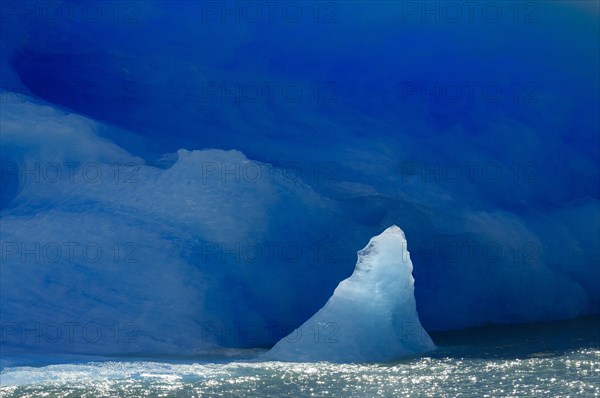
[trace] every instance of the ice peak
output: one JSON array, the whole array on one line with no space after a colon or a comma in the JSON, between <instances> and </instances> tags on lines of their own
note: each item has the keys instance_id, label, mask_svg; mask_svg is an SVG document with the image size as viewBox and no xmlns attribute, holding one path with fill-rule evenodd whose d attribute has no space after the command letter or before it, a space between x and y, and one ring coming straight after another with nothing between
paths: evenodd
<instances>
[{"instance_id":1,"label":"ice peak","mask_svg":"<svg viewBox=\"0 0 600 398\"><path fill-rule=\"evenodd\" d=\"M374 243L384 242L388 242L391 244L397 244L401 247L406 247L406 238L403 230L396 225L392 225L383 231L382 233L371 238L367 247Z\"/></svg>"},{"instance_id":2,"label":"ice peak","mask_svg":"<svg viewBox=\"0 0 600 398\"><path fill-rule=\"evenodd\" d=\"M414 280L412 276L412 263L406 251L406 240L402 230L394 225L370 240L366 247L358 252L359 257L354 273L338 285L332 296L322 308L299 328L277 343L266 356L272 359L295 361L311 361L356 362L393 360L400 357L434 349L435 345L421 325L418 317L414 295ZM315 330L329 334L326 342L305 337L309 331Z\"/></svg>"},{"instance_id":3,"label":"ice peak","mask_svg":"<svg viewBox=\"0 0 600 398\"><path fill-rule=\"evenodd\" d=\"M379 235L390 234L397 234L402 235L403 238L405 236L403 230L399 227L396 225L392 225L385 230Z\"/></svg>"}]
</instances>

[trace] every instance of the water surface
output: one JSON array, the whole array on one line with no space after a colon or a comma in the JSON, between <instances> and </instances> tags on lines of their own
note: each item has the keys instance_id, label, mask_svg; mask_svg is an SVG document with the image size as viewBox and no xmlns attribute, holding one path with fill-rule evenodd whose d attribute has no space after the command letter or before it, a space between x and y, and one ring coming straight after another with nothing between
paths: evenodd
<instances>
[{"instance_id":1,"label":"water surface","mask_svg":"<svg viewBox=\"0 0 600 398\"><path fill-rule=\"evenodd\" d=\"M5 366L0 375L0 397L266 397L397 397L408 396L441 397L549 396L600 397L600 316L570 321L538 324L482 328L431 334L439 348L429 354L392 363L358 364L262 362L255 359L260 353L256 351L229 352L234 357L195 358L144 359L116 358L88 360L80 359L75 363L40 365L39 359L29 359L38 362L37 366ZM22 364L28 357L2 358Z\"/></svg>"}]
</instances>

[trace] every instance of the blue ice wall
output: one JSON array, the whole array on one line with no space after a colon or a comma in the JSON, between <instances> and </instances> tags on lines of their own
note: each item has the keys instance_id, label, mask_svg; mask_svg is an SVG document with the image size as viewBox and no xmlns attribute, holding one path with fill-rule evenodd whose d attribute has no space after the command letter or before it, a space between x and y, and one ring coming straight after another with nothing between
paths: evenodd
<instances>
[{"instance_id":1,"label":"blue ice wall","mask_svg":"<svg viewBox=\"0 0 600 398\"><path fill-rule=\"evenodd\" d=\"M185 351L193 347L270 345L302 323L326 301L338 282L352 273L356 251L389 225L398 224L405 231L414 265L415 293L420 317L426 330L564 318L600 312L599 195L599 12L590 2L482 2L474 10L459 2L283 2L273 5L251 2L2 2L1 78L2 92L2 317L5 343L20 348L23 328L73 322L98 325L106 341L71 343L25 340L25 346L76 351ZM105 255L96 260L65 258L65 243L97 244ZM115 322L137 332L135 342L113 339ZM58 261L42 250L62 246ZM124 249L132 265L114 257ZM49 175L57 163L62 173L58 180ZM99 171L104 178L97 181L88 174Z\"/></svg>"}]
</instances>

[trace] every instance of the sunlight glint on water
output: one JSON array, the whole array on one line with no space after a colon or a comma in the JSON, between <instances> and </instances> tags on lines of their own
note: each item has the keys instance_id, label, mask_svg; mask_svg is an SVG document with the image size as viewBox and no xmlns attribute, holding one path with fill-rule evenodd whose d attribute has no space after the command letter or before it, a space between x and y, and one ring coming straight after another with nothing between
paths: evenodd
<instances>
[{"instance_id":1,"label":"sunlight glint on water","mask_svg":"<svg viewBox=\"0 0 600 398\"><path fill-rule=\"evenodd\" d=\"M66 397L70 396L95 397L128 397L247 396L258 397L273 396L306 397L310 396L321 397L426 396L436 397L441 396L600 396L600 349L581 349L556 356L542 353L527 359L470 359L425 357L388 365L382 364L359 365L318 363L248 362L236 362L225 364L169 364L153 362L111 362L46 366L41 368L22 367L3 369L1 392L3 397Z\"/></svg>"}]
</instances>

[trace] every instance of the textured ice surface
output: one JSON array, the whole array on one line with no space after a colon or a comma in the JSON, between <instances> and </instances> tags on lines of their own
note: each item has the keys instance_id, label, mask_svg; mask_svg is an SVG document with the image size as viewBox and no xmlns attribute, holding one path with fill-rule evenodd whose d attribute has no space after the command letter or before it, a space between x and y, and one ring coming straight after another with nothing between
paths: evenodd
<instances>
[{"instance_id":1,"label":"textured ice surface","mask_svg":"<svg viewBox=\"0 0 600 398\"><path fill-rule=\"evenodd\" d=\"M402 220L411 239L411 256L420 266L414 271L420 287L415 292L421 321L426 328L443 329L493 322L530 321L574 316L592 311L598 300L598 269L593 261L598 255L597 199L582 199L560 209L540 209L521 216L507 211L466 209L453 202L444 202L452 211L443 211L442 204L430 205L377 193L376 185L331 181L329 193L314 189L313 175L295 176L294 170L256 161L235 150L180 150L150 164L101 136L114 133L113 127L23 97L3 103L0 124L2 131L1 296L3 352L140 353L178 353L203 352L219 347L268 347L290 333L320 309L338 283L352 272L353 252L383 228Z\"/></svg>"},{"instance_id":2,"label":"textured ice surface","mask_svg":"<svg viewBox=\"0 0 600 398\"><path fill-rule=\"evenodd\" d=\"M10 194L11 208L2 213L2 271L1 286L4 348L86 353L139 352L197 352L214 346L267 345L285 335L296 318L310 316L310 300L324 300L326 296L303 297L304 286L314 284L320 267L335 253L322 240L323 228L331 217L331 204L297 179L286 178L278 168L250 160L238 151L207 150L199 151L180 150L163 169L149 165L96 135L98 124L76 115L24 101L3 105L2 120L3 179L17 179ZM300 303L309 307L289 312Z\"/></svg>"},{"instance_id":3,"label":"textured ice surface","mask_svg":"<svg viewBox=\"0 0 600 398\"><path fill-rule=\"evenodd\" d=\"M353 274L338 285L332 296L321 309L301 326L276 344L266 358L288 361L370 362L389 361L408 355L424 352L435 348L434 344L420 323L415 303L413 269L404 232L396 226L392 226L379 235L372 238L366 247L358 252L358 260Z\"/></svg>"}]
</instances>

